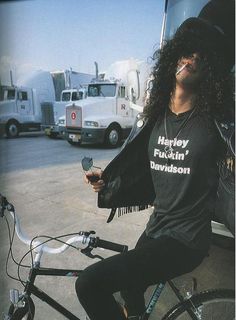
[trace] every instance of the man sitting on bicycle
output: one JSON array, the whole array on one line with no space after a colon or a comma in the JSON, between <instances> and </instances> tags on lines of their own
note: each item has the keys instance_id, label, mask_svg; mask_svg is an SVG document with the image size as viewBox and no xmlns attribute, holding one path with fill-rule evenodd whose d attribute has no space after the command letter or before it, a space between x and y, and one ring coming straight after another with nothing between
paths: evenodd
<instances>
[{"instance_id":1,"label":"man sitting on bicycle","mask_svg":"<svg viewBox=\"0 0 236 320\"><path fill-rule=\"evenodd\" d=\"M208 252L211 236L211 221L215 201L217 182L217 161L220 151L219 137L213 119L223 120L229 118L233 100L229 73L233 59L226 36L228 24L234 11L231 7L233 1L224 2L220 10L220 18L211 25L203 19L213 18L209 15L219 4L215 1L204 8L198 18L190 18L181 25L172 39L168 41L155 56L157 60L153 70L153 86L143 114L139 116L125 145L118 156L110 163L100 177L99 182L91 182L94 191L98 192L98 207L113 208L113 214L116 208L121 211L143 210L151 203L154 209L145 230L139 239L135 248L127 252L107 258L86 268L76 282L76 290L79 299L91 320L121 320L127 318L113 298L113 292L121 291L124 298L129 319L138 319L144 311L144 292L148 286L190 272L199 265Z\"/></svg>"}]
</instances>

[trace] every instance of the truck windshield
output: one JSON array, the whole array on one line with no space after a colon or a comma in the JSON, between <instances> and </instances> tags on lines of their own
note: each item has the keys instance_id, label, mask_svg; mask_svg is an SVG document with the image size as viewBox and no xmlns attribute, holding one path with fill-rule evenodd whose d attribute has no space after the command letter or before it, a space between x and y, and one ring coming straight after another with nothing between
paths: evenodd
<instances>
[{"instance_id":1,"label":"truck windshield","mask_svg":"<svg viewBox=\"0 0 236 320\"><path fill-rule=\"evenodd\" d=\"M14 100L15 98L15 91L16 93L15 89L9 89L11 90L7 90L7 100Z\"/></svg>"},{"instance_id":2,"label":"truck windshield","mask_svg":"<svg viewBox=\"0 0 236 320\"><path fill-rule=\"evenodd\" d=\"M62 90L65 90L66 88L65 77L66 77L64 72L51 72L51 73L53 80L53 81L55 92L56 101L60 101L61 95Z\"/></svg>"},{"instance_id":3,"label":"truck windshield","mask_svg":"<svg viewBox=\"0 0 236 320\"><path fill-rule=\"evenodd\" d=\"M69 92L63 92L62 95L62 101L70 101L71 93Z\"/></svg>"},{"instance_id":4,"label":"truck windshield","mask_svg":"<svg viewBox=\"0 0 236 320\"><path fill-rule=\"evenodd\" d=\"M1 101L6 100L15 100L16 94L16 90L14 89L4 89L2 90L1 88L0 93L0 99Z\"/></svg>"},{"instance_id":5,"label":"truck windshield","mask_svg":"<svg viewBox=\"0 0 236 320\"><path fill-rule=\"evenodd\" d=\"M114 97L116 93L116 84L90 84L88 88L88 96L91 97L101 96L106 97Z\"/></svg>"},{"instance_id":6,"label":"truck windshield","mask_svg":"<svg viewBox=\"0 0 236 320\"><path fill-rule=\"evenodd\" d=\"M196 1L184 0L167 0L165 29L164 30L164 35L163 39L167 40L167 39L171 38L177 29L183 21L190 17L194 17L198 16L201 10L206 4L209 0L200 0Z\"/></svg>"}]
</instances>

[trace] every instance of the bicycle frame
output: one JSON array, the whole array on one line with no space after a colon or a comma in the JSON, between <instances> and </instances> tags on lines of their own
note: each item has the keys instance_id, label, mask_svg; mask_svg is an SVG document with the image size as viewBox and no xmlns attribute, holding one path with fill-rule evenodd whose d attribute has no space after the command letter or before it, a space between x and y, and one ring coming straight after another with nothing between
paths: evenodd
<instances>
[{"instance_id":1,"label":"bicycle frame","mask_svg":"<svg viewBox=\"0 0 236 320\"><path fill-rule=\"evenodd\" d=\"M46 268L38 267L33 267L30 271L28 280L25 287L24 293L28 296L34 295L35 296L47 304L70 320L81 320L67 309L46 293L34 285L35 280L37 276L59 276L74 277L78 277L83 270L63 269ZM165 286L165 283L161 283L156 286L150 299L147 305L146 311L142 317L142 320L147 320L150 316ZM182 297L180 294L179 296L180 300Z\"/></svg>"},{"instance_id":2,"label":"bicycle frame","mask_svg":"<svg viewBox=\"0 0 236 320\"><path fill-rule=\"evenodd\" d=\"M164 282L159 283L161 284L157 284L147 305L145 313L142 315L141 320L148 320L151 314L159 299L164 288L166 283ZM166 281L180 302L182 302L185 300L183 296L182 296L180 292L171 280ZM199 319L193 311L192 309L188 308L186 310L191 318L194 320L198 320Z\"/></svg>"},{"instance_id":3,"label":"bicycle frame","mask_svg":"<svg viewBox=\"0 0 236 320\"><path fill-rule=\"evenodd\" d=\"M33 267L30 271L28 280L25 287L24 293L28 296L34 295L60 313L70 320L81 320L67 309L46 293L34 285L35 280L37 276L59 276L74 277L78 277L83 270L65 269L44 268L40 267ZM156 286L148 303L147 304L146 310L141 319L142 320L148 320L152 312L158 301L165 286L165 283L161 283ZM184 299L180 293L171 280L168 283L170 287L177 297L181 303ZM191 309L187 310L192 319L198 319L197 317Z\"/></svg>"},{"instance_id":4,"label":"bicycle frame","mask_svg":"<svg viewBox=\"0 0 236 320\"><path fill-rule=\"evenodd\" d=\"M34 285L35 280L37 276L59 276L74 277L78 277L83 270L61 269L47 268L37 267L33 267L30 271L28 280L25 287L24 293L28 296L34 295L46 303L54 309L63 315L68 319L73 320L80 320L80 319L63 306L50 296L46 293ZM145 313L142 318L142 320L147 320L150 316L158 300L165 285L166 284L162 283L157 285L153 292L152 296L147 306Z\"/></svg>"},{"instance_id":5,"label":"bicycle frame","mask_svg":"<svg viewBox=\"0 0 236 320\"><path fill-rule=\"evenodd\" d=\"M35 280L37 276L59 276L74 277L78 277L82 270L62 269L45 268L37 267L33 267L30 271L29 278L26 284L24 292L28 297L32 294L37 297L42 301L46 303L54 309L63 315L68 319L73 320L81 320L59 303L50 296L36 286L34 284Z\"/></svg>"},{"instance_id":6,"label":"bicycle frame","mask_svg":"<svg viewBox=\"0 0 236 320\"><path fill-rule=\"evenodd\" d=\"M147 320L150 316L157 302L158 301L161 294L165 286L165 283L159 283L161 284L157 285L153 292L152 296L147 305L146 310L141 319L142 320Z\"/></svg>"}]
</instances>

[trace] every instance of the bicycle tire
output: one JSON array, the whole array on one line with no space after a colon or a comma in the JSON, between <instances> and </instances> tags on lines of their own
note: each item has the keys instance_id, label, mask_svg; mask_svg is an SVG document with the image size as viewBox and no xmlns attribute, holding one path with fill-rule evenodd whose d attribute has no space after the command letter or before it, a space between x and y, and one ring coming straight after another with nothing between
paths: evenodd
<instances>
[{"instance_id":1,"label":"bicycle tire","mask_svg":"<svg viewBox=\"0 0 236 320\"><path fill-rule=\"evenodd\" d=\"M9 319L12 320L32 320L34 319L35 311L35 306L33 301L29 296L26 300L26 297L24 300L25 304L24 307L18 308L15 307L14 304L11 304L9 308L8 315Z\"/></svg>"},{"instance_id":2,"label":"bicycle tire","mask_svg":"<svg viewBox=\"0 0 236 320\"><path fill-rule=\"evenodd\" d=\"M216 320L235 320L235 294L234 290L226 289L216 289L212 290L207 290L194 295L170 309L167 313L161 320L186 320L196 318L194 319L205 320L213 319ZM194 311L195 317L190 316L187 311L190 309Z\"/></svg>"}]
</instances>

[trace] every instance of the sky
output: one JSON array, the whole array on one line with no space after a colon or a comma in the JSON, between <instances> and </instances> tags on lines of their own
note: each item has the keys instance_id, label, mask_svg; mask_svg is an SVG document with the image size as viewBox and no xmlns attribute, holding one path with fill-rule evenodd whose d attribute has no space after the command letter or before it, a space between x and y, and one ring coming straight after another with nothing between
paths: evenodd
<instances>
[{"instance_id":1,"label":"sky","mask_svg":"<svg viewBox=\"0 0 236 320\"><path fill-rule=\"evenodd\" d=\"M94 60L98 62L99 71L105 71L112 62L133 58L141 60L147 60L159 46L164 8L164 0L91 0L87 1L77 0L27 0L23 1L0 1L0 77L2 84L10 84L9 70L13 71L13 81L17 81L19 77L34 70L46 70L51 71L69 69L76 71L95 74Z\"/></svg>"}]
</instances>

